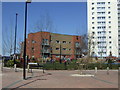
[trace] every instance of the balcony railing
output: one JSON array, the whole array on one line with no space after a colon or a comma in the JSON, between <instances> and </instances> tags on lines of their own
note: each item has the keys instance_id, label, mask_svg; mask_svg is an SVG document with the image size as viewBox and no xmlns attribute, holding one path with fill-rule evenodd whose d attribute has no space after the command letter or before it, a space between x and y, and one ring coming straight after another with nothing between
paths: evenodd
<instances>
[{"instance_id":1,"label":"balcony railing","mask_svg":"<svg viewBox=\"0 0 120 90\"><path fill-rule=\"evenodd\" d=\"M42 53L50 53L50 50L43 50Z\"/></svg>"},{"instance_id":2,"label":"balcony railing","mask_svg":"<svg viewBox=\"0 0 120 90\"><path fill-rule=\"evenodd\" d=\"M49 46L51 44L47 43L42 43L42 45Z\"/></svg>"}]
</instances>

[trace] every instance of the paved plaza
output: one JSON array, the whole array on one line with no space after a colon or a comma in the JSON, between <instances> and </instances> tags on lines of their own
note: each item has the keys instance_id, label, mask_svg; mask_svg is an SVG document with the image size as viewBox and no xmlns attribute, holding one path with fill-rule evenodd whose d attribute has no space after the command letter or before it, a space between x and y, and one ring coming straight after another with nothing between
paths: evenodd
<instances>
[{"instance_id":1,"label":"paved plaza","mask_svg":"<svg viewBox=\"0 0 120 90\"><path fill-rule=\"evenodd\" d=\"M14 72L14 69L12 68L4 68L3 71L2 75L0 75L1 78L2 76L2 88L118 88L118 72L117 70L113 70L109 72L109 76L106 71L107 70L99 70L95 76L89 77L74 76L74 74L78 74L81 72L78 70L49 70L45 70L45 73L42 72L42 70L33 70L33 73L28 73L27 71L27 80L24 80L22 79L23 77L22 69L19 69L18 72ZM87 73L88 74L93 75L95 74L94 70L90 70L86 71L83 71L83 73Z\"/></svg>"}]
</instances>

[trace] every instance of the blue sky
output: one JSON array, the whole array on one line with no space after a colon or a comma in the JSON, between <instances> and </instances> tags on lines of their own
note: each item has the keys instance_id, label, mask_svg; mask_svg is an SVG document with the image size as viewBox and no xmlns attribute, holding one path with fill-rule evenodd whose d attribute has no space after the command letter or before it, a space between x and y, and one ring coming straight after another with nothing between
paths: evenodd
<instances>
[{"instance_id":1,"label":"blue sky","mask_svg":"<svg viewBox=\"0 0 120 90\"><path fill-rule=\"evenodd\" d=\"M44 13L48 13L53 23L54 29L55 30L51 30L55 33L59 33L64 34L75 35L79 32L81 35L86 33L87 31L87 3L85 2L33 2L29 4L28 5L28 24L27 33L34 32L36 31L36 23L39 22L40 18L40 16L46 14ZM17 11L18 14L18 20L17 37L17 42L22 41L23 41L24 35L23 37L24 31L24 9L25 3L21 2L3 2L2 5L2 29L4 34L3 35L5 36L10 34L14 35L15 19L15 15ZM7 34L5 33L10 32Z\"/></svg>"}]
</instances>

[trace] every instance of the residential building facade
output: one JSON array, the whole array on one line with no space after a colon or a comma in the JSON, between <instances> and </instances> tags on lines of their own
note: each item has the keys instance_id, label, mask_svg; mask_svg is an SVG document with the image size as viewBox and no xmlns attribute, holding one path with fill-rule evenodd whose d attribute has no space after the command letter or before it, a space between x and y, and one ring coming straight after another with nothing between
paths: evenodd
<instances>
[{"instance_id":1,"label":"residential building facade","mask_svg":"<svg viewBox=\"0 0 120 90\"><path fill-rule=\"evenodd\" d=\"M80 50L80 46L81 40L80 42L81 37L80 36L70 35L59 34L47 32L35 32L37 33L32 33L28 34L28 36L26 40L26 46L27 44L26 50L26 54L28 57L29 58L37 58L35 59L44 58L49 58L56 59L69 58L71 59L80 58L82 54L81 54Z\"/></svg>"},{"instance_id":2,"label":"residential building facade","mask_svg":"<svg viewBox=\"0 0 120 90\"><path fill-rule=\"evenodd\" d=\"M101 57L106 57L110 55L111 52L112 54L112 55L116 57L120 56L120 48L119 50L120 44L120 40L119 42L120 36L118 32L120 28L118 27L120 27L118 23L120 19L119 20L120 13L119 15L120 10L119 12L119 5L120 7L118 0L88 0L87 4L88 20L88 32L89 40L87 41L92 42L90 48L89 46L90 50L90 54L94 56L100 57L103 58Z\"/></svg>"}]
</instances>

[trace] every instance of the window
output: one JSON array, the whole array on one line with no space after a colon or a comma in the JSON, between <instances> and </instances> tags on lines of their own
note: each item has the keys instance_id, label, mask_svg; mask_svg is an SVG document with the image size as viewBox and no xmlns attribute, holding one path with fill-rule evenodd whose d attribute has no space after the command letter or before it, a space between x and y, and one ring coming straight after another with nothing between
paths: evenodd
<instances>
[{"instance_id":1,"label":"window","mask_svg":"<svg viewBox=\"0 0 120 90\"><path fill-rule=\"evenodd\" d=\"M104 39L107 37L105 36L101 37Z\"/></svg>"},{"instance_id":2,"label":"window","mask_svg":"<svg viewBox=\"0 0 120 90\"><path fill-rule=\"evenodd\" d=\"M113 48L111 46L108 48Z\"/></svg>"},{"instance_id":3,"label":"window","mask_svg":"<svg viewBox=\"0 0 120 90\"><path fill-rule=\"evenodd\" d=\"M112 13L110 12L109 10L108 14Z\"/></svg>"},{"instance_id":4,"label":"window","mask_svg":"<svg viewBox=\"0 0 120 90\"><path fill-rule=\"evenodd\" d=\"M110 4L110 2L107 3Z\"/></svg>"},{"instance_id":5,"label":"window","mask_svg":"<svg viewBox=\"0 0 120 90\"><path fill-rule=\"evenodd\" d=\"M32 50L34 50L34 47L32 47Z\"/></svg>"},{"instance_id":6,"label":"window","mask_svg":"<svg viewBox=\"0 0 120 90\"><path fill-rule=\"evenodd\" d=\"M92 32L92 34L95 34L95 32Z\"/></svg>"},{"instance_id":7,"label":"window","mask_svg":"<svg viewBox=\"0 0 120 90\"><path fill-rule=\"evenodd\" d=\"M94 19L94 17L91 18Z\"/></svg>"},{"instance_id":8,"label":"window","mask_svg":"<svg viewBox=\"0 0 120 90\"><path fill-rule=\"evenodd\" d=\"M92 10L94 10L94 7L92 7Z\"/></svg>"},{"instance_id":9,"label":"window","mask_svg":"<svg viewBox=\"0 0 120 90\"><path fill-rule=\"evenodd\" d=\"M99 34L101 34L101 32L96 32Z\"/></svg>"},{"instance_id":10,"label":"window","mask_svg":"<svg viewBox=\"0 0 120 90\"><path fill-rule=\"evenodd\" d=\"M63 50L66 50L66 48L63 48Z\"/></svg>"},{"instance_id":11,"label":"window","mask_svg":"<svg viewBox=\"0 0 120 90\"><path fill-rule=\"evenodd\" d=\"M70 41L69 43L71 43Z\"/></svg>"},{"instance_id":12,"label":"window","mask_svg":"<svg viewBox=\"0 0 120 90\"><path fill-rule=\"evenodd\" d=\"M32 43L36 43L36 41L32 40Z\"/></svg>"},{"instance_id":13,"label":"window","mask_svg":"<svg viewBox=\"0 0 120 90\"><path fill-rule=\"evenodd\" d=\"M91 23L94 24L94 22Z\"/></svg>"},{"instance_id":14,"label":"window","mask_svg":"<svg viewBox=\"0 0 120 90\"><path fill-rule=\"evenodd\" d=\"M58 58L61 56L57 55L55 56Z\"/></svg>"},{"instance_id":15,"label":"window","mask_svg":"<svg viewBox=\"0 0 120 90\"><path fill-rule=\"evenodd\" d=\"M110 44L113 42L109 41Z\"/></svg>"},{"instance_id":16,"label":"window","mask_svg":"<svg viewBox=\"0 0 120 90\"><path fill-rule=\"evenodd\" d=\"M49 43L48 39L43 39L43 43L41 44L45 45L49 45Z\"/></svg>"},{"instance_id":17,"label":"window","mask_svg":"<svg viewBox=\"0 0 120 90\"><path fill-rule=\"evenodd\" d=\"M107 8L110 9L110 7Z\"/></svg>"},{"instance_id":18,"label":"window","mask_svg":"<svg viewBox=\"0 0 120 90\"><path fill-rule=\"evenodd\" d=\"M120 6L120 4L116 5L119 6Z\"/></svg>"},{"instance_id":19,"label":"window","mask_svg":"<svg viewBox=\"0 0 120 90\"><path fill-rule=\"evenodd\" d=\"M120 8L117 9L120 10Z\"/></svg>"},{"instance_id":20,"label":"window","mask_svg":"<svg viewBox=\"0 0 120 90\"><path fill-rule=\"evenodd\" d=\"M96 22L99 24L105 24L107 22Z\"/></svg>"},{"instance_id":21,"label":"window","mask_svg":"<svg viewBox=\"0 0 120 90\"><path fill-rule=\"evenodd\" d=\"M70 48L69 50L71 50Z\"/></svg>"},{"instance_id":22,"label":"window","mask_svg":"<svg viewBox=\"0 0 120 90\"><path fill-rule=\"evenodd\" d=\"M94 5L94 3L91 4Z\"/></svg>"},{"instance_id":23,"label":"window","mask_svg":"<svg viewBox=\"0 0 120 90\"><path fill-rule=\"evenodd\" d=\"M97 14L105 14L105 12L97 12Z\"/></svg>"},{"instance_id":24,"label":"window","mask_svg":"<svg viewBox=\"0 0 120 90\"><path fill-rule=\"evenodd\" d=\"M97 7L97 9L105 9L105 7Z\"/></svg>"},{"instance_id":25,"label":"window","mask_svg":"<svg viewBox=\"0 0 120 90\"><path fill-rule=\"evenodd\" d=\"M77 41L78 40L78 36L76 36Z\"/></svg>"},{"instance_id":26,"label":"window","mask_svg":"<svg viewBox=\"0 0 120 90\"><path fill-rule=\"evenodd\" d=\"M32 52L34 52L34 47L30 48L32 49Z\"/></svg>"},{"instance_id":27,"label":"window","mask_svg":"<svg viewBox=\"0 0 120 90\"><path fill-rule=\"evenodd\" d=\"M105 4L105 2L97 2L97 4Z\"/></svg>"},{"instance_id":28,"label":"window","mask_svg":"<svg viewBox=\"0 0 120 90\"><path fill-rule=\"evenodd\" d=\"M63 43L66 43L66 41L63 41Z\"/></svg>"},{"instance_id":29,"label":"window","mask_svg":"<svg viewBox=\"0 0 120 90\"><path fill-rule=\"evenodd\" d=\"M99 29L101 29L101 27L96 27Z\"/></svg>"},{"instance_id":30,"label":"window","mask_svg":"<svg viewBox=\"0 0 120 90\"><path fill-rule=\"evenodd\" d=\"M110 18L111 18L111 16L107 17Z\"/></svg>"},{"instance_id":31,"label":"window","mask_svg":"<svg viewBox=\"0 0 120 90\"><path fill-rule=\"evenodd\" d=\"M97 19L105 19L105 17L97 17Z\"/></svg>"},{"instance_id":32,"label":"window","mask_svg":"<svg viewBox=\"0 0 120 90\"><path fill-rule=\"evenodd\" d=\"M59 48L56 48L56 50L59 50Z\"/></svg>"},{"instance_id":33,"label":"window","mask_svg":"<svg viewBox=\"0 0 120 90\"><path fill-rule=\"evenodd\" d=\"M108 37L111 38L111 36Z\"/></svg>"},{"instance_id":34,"label":"window","mask_svg":"<svg viewBox=\"0 0 120 90\"><path fill-rule=\"evenodd\" d=\"M94 15L94 12L92 12L92 15Z\"/></svg>"},{"instance_id":35,"label":"window","mask_svg":"<svg viewBox=\"0 0 120 90\"><path fill-rule=\"evenodd\" d=\"M79 47L80 43L78 42L76 42L75 45L77 47Z\"/></svg>"},{"instance_id":36,"label":"window","mask_svg":"<svg viewBox=\"0 0 120 90\"><path fill-rule=\"evenodd\" d=\"M108 22L111 23L111 21Z\"/></svg>"},{"instance_id":37,"label":"window","mask_svg":"<svg viewBox=\"0 0 120 90\"><path fill-rule=\"evenodd\" d=\"M108 27L111 28L111 26Z\"/></svg>"},{"instance_id":38,"label":"window","mask_svg":"<svg viewBox=\"0 0 120 90\"><path fill-rule=\"evenodd\" d=\"M111 31L108 32L111 33Z\"/></svg>"},{"instance_id":39,"label":"window","mask_svg":"<svg viewBox=\"0 0 120 90\"><path fill-rule=\"evenodd\" d=\"M92 27L93 30L95 27Z\"/></svg>"},{"instance_id":40,"label":"window","mask_svg":"<svg viewBox=\"0 0 120 90\"><path fill-rule=\"evenodd\" d=\"M60 43L60 41L56 40L56 43Z\"/></svg>"},{"instance_id":41,"label":"window","mask_svg":"<svg viewBox=\"0 0 120 90\"><path fill-rule=\"evenodd\" d=\"M101 26L97 27L99 29L105 29L107 27L103 26L99 27Z\"/></svg>"}]
</instances>

